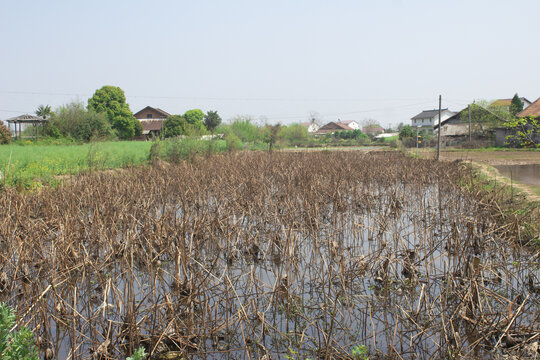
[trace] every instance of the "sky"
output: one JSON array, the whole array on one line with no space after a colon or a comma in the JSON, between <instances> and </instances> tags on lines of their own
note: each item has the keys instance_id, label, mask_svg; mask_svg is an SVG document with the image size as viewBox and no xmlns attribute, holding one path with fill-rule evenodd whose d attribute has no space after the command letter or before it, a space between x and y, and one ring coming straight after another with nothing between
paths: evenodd
<instances>
[{"instance_id":1,"label":"sky","mask_svg":"<svg viewBox=\"0 0 540 360\"><path fill-rule=\"evenodd\" d=\"M136 112L148 105L160 108L172 114L182 114L188 109L216 110L226 122L239 116L251 116L256 122L285 124L308 121L313 113L321 124L337 120L376 121L386 127L410 122L410 118L424 110L437 108L440 94L443 108L458 111L474 100L510 98L516 93L533 101L540 97L540 71L535 70L540 61L540 50L537 37L540 0L501 1L497 0L271 0L221 0L178 1L101 0L87 1L59 0L39 1L20 0L16 1L0 0L0 120L32 112L41 104L54 108L75 101L86 102L95 90L107 84L122 88L132 111Z\"/></svg>"}]
</instances>

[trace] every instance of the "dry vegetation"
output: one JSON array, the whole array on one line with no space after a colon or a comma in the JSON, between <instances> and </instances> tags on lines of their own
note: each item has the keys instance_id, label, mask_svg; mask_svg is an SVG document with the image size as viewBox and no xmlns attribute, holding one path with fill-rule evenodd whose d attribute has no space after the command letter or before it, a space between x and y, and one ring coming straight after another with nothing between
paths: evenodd
<instances>
[{"instance_id":1,"label":"dry vegetation","mask_svg":"<svg viewBox=\"0 0 540 360\"><path fill-rule=\"evenodd\" d=\"M351 359L353 346L366 345L372 358L426 359L431 358L496 358L509 355L535 358L540 338L539 254L527 241L534 238L534 212L506 212L501 204L509 200L503 191L475 190L477 181L463 164L411 159L398 154L322 153L230 154L173 166L131 169L119 174L96 173L76 178L63 187L25 196L10 190L0 193L0 301L6 301L17 310L22 323L34 330L43 354L75 359L121 359L142 344L153 358ZM459 184L473 186L465 194Z\"/></svg>"}]
</instances>

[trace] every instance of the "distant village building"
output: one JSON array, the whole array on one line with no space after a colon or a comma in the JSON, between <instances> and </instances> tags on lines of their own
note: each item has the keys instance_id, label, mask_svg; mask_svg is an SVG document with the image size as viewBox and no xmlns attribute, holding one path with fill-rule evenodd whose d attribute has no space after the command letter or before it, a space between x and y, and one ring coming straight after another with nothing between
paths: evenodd
<instances>
[{"instance_id":1,"label":"distant village building","mask_svg":"<svg viewBox=\"0 0 540 360\"><path fill-rule=\"evenodd\" d=\"M468 141L469 130L469 126L468 122L464 123L460 118L460 114L468 109L466 109L460 112L441 122L441 144L444 146L453 146ZM439 127L438 122L434 126L434 132L436 135L439 131Z\"/></svg>"},{"instance_id":2,"label":"distant village building","mask_svg":"<svg viewBox=\"0 0 540 360\"><path fill-rule=\"evenodd\" d=\"M439 112L438 108L433 110L425 110L415 116L411 118L412 123L412 127L417 128L420 132L429 133L433 133L433 129L434 125L438 124L439 117ZM447 119L456 114L448 109L441 109L441 122Z\"/></svg>"},{"instance_id":3,"label":"distant village building","mask_svg":"<svg viewBox=\"0 0 540 360\"><path fill-rule=\"evenodd\" d=\"M539 98L527 107L527 108L516 114L516 117L521 118L531 118L540 119L540 98ZM501 146L506 145L507 141L507 136L512 136L516 135L516 129L501 128L497 128L495 141L497 146ZM537 145L540 143L540 133L533 134L533 139Z\"/></svg>"},{"instance_id":4,"label":"distant village building","mask_svg":"<svg viewBox=\"0 0 540 360\"><path fill-rule=\"evenodd\" d=\"M301 123L299 124L307 128L308 133L314 133L318 131L320 127L318 124L313 121L314 122L307 122Z\"/></svg>"},{"instance_id":5,"label":"distant village building","mask_svg":"<svg viewBox=\"0 0 540 360\"><path fill-rule=\"evenodd\" d=\"M354 130L356 130L360 129L360 124L354 120L344 120L346 121L341 121L339 122L349 127Z\"/></svg>"},{"instance_id":6,"label":"distant village building","mask_svg":"<svg viewBox=\"0 0 540 360\"><path fill-rule=\"evenodd\" d=\"M329 122L329 123L319 128L316 134L320 135L331 134L335 133L337 131L352 131L353 129L346 125L342 123L338 122Z\"/></svg>"},{"instance_id":7,"label":"distant village building","mask_svg":"<svg viewBox=\"0 0 540 360\"><path fill-rule=\"evenodd\" d=\"M147 139L160 136L164 121L170 114L158 108L154 108L149 106L147 106L133 115L134 117L139 120L141 124L143 129L142 133L143 137Z\"/></svg>"},{"instance_id":8,"label":"distant village building","mask_svg":"<svg viewBox=\"0 0 540 360\"><path fill-rule=\"evenodd\" d=\"M498 107L502 108L506 111L508 112L510 111L510 107L512 100L512 98L508 99L498 99L492 102L489 106L490 107ZM532 103L527 99L523 97L520 97L520 99L523 103L523 110L527 109Z\"/></svg>"},{"instance_id":9,"label":"distant village building","mask_svg":"<svg viewBox=\"0 0 540 360\"><path fill-rule=\"evenodd\" d=\"M540 118L540 98L538 99L532 103L530 105L520 112L516 114L516 117L521 118L529 117L532 118Z\"/></svg>"}]
</instances>

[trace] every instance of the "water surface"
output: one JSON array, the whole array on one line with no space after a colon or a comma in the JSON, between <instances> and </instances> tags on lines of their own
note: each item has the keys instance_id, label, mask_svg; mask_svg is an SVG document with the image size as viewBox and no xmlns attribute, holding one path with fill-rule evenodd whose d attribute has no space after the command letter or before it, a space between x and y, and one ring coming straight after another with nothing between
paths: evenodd
<instances>
[{"instance_id":1,"label":"water surface","mask_svg":"<svg viewBox=\"0 0 540 360\"><path fill-rule=\"evenodd\" d=\"M514 181L528 185L540 186L540 164L528 164L524 165L498 165L494 167L504 176Z\"/></svg>"}]
</instances>

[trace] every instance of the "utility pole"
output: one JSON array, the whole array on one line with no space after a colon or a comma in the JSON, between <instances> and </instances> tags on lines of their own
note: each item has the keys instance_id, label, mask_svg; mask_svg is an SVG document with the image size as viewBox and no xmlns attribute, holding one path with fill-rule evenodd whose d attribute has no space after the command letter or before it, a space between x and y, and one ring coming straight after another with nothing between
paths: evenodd
<instances>
[{"instance_id":1,"label":"utility pole","mask_svg":"<svg viewBox=\"0 0 540 360\"><path fill-rule=\"evenodd\" d=\"M437 150L437 160L441 159L440 158L440 146L441 128L441 100L442 98L440 94L439 97L439 102L438 121L438 131Z\"/></svg>"},{"instance_id":2,"label":"utility pole","mask_svg":"<svg viewBox=\"0 0 540 360\"><path fill-rule=\"evenodd\" d=\"M469 128L469 144L472 140L471 131L471 119L470 104L468 106L468 112Z\"/></svg>"},{"instance_id":3,"label":"utility pole","mask_svg":"<svg viewBox=\"0 0 540 360\"><path fill-rule=\"evenodd\" d=\"M419 140L419 133L418 126L416 126L416 157L418 157Z\"/></svg>"}]
</instances>

